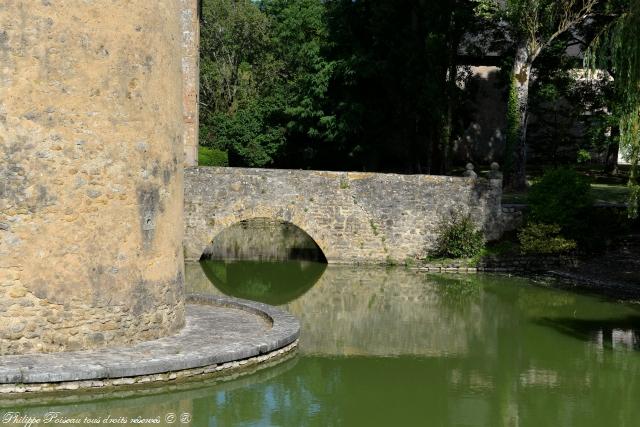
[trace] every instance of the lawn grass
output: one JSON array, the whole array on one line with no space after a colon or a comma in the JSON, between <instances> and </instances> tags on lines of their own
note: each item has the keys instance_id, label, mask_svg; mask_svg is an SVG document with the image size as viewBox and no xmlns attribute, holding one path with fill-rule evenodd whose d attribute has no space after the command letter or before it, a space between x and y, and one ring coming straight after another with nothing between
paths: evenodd
<instances>
[{"instance_id":1,"label":"lawn grass","mask_svg":"<svg viewBox=\"0 0 640 427\"><path fill-rule=\"evenodd\" d=\"M623 184L615 184L593 183L591 185L591 193L596 203L605 203L622 204L626 203L629 194L629 188ZM527 193L504 192L503 194L502 201L503 204L527 204Z\"/></svg>"},{"instance_id":2,"label":"lawn grass","mask_svg":"<svg viewBox=\"0 0 640 427\"><path fill-rule=\"evenodd\" d=\"M630 193L626 184L628 179L628 171L621 168L619 175L612 175L604 173L601 168L595 167L590 168L583 166L576 169L587 177L591 183L591 193L596 203L603 203L622 204L626 203ZM506 204L527 204L527 192L504 192L502 202ZM544 168L533 169L529 171L528 178L528 186L533 185L542 175Z\"/></svg>"},{"instance_id":3,"label":"lawn grass","mask_svg":"<svg viewBox=\"0 0 640 427\"><path fill-rule=\"evenodd\" d=\"M605 203L626 203L627 200L630 194L630 189L626 185L616 184L591 184L591 192L596 202Z\"/></svg>"},{"instance_id":4,"label":"lawn grass","mask_svg":"<svg viewBox=\"0 0 640 427\"><path fill-rule=\"evenodd\" d=\"M605 173L602 166L586 165L579 165L576 169L582 174L589 178L591 185L591 192L596 203L625 204L630 193L627 184L629 170L627 166L620 166L617 176ZM504 192L502 196L502 204L527 204L527 192ZM534 184L550 166L533 165L528 168L527 181L529 186ZM487 176L490 169L486 166L480 166L477 171L480 176ZM463 167L452 170L451 175L460 176L464 171Z\"/></svg>"}]
</instances>

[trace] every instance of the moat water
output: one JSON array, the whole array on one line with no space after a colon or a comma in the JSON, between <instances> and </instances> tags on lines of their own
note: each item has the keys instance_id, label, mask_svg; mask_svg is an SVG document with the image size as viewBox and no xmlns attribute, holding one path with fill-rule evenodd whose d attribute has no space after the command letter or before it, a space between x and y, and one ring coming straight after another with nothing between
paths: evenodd
<instances>
[{"instance_id":1,"label":"moat water","mask_svg":"<svg viewBox=\"0 0 640 427\"><path fill-rule=\"evenodd\" d=\"M580 426L637 426L640 422L640 307L550 288L526 279L489 275L449 276L429 275L400 268L337 267L306 261L266 262L208 262L187 265L188 291L231 295L279 305L301 319L302 333L298 353L280 363L225 381L210 381L100 394L59 395L19 405L0 401L0 416L13 411L40 418L52 412L87 425L90 419L135 425L249 426Z\"/></svg>"}]
</instances>

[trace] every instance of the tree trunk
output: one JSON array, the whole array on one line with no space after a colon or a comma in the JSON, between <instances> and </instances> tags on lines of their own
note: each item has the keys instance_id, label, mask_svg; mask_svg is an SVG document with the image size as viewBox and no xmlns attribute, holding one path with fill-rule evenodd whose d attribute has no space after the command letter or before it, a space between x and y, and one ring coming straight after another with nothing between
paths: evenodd
<instances>
[{"instance_id":1,"label":"tree trunk","mask_svg":"<svg viewBox=\"0 0 640 427\"><path fill-rule=\"evenodd\" d=\"M619 147L618 143L608 145L605 169L605 173L612 175L618 175L618 165Z\"/></svg>"},{"instance_id":2,"label":"tree trunk","mask_svg":"<svg viewBox=\"0 0 640 427\"><path fill-rule=\"evenodd\" d=\"M452 107L453 100L451 96L447 100L447 109L444 121L444 126L442 130L441 141L441 150L440 173L447 175L451 168L451 146L453 119L453 105Z\"/></svg>"},{"instance_id":3,"label":"tree trunk","mask_svg":"<svg viewBox=\"0 0 640 427\"><path fill-rule=\"evenodd\" d=\"M616 175L618 172L618 170L619 142L612 143L610 142L607 148L606 162L605 167L605 172L612 175ZM611 132L611 139L616 140L618 139L620 134L619 127L615 126Z\"/></svg>"},{"instance_id":4,"label":"tree trunk","mask_svg":"<svg viewBox=\"0 0 640 427\"><path fill-rule=\"evenodd\" d=\"M518 46L512 72L513 99L510 99L510 107L514 110L513 115L510 119L514 123L509 123L512 142L508 141L507 153L504 153L508 159L506 163L510 166L507 172L506 184L510 189L517 190L523 190L527 188L526 175L526 155L527 150L526 141L528 114L528 105L529 87L533 58L526 44Z\"/></svg>"}]
</instances>

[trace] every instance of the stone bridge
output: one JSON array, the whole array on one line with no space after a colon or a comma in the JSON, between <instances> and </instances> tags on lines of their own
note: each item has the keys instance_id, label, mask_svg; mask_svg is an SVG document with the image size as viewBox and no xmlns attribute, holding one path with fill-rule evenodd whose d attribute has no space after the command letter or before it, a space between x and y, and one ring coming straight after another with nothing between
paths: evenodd
<instances>
[{"instance_id":1,"label":"stone bridge","mask_svg":"<svg viewBox=\"0 0 640 427\"><path fill-rule=\"evenodd\" d=\"M185 169L185 259L198 260L217 235L228 227L243 220L265 218L292 223L306 232L319 246L330 263L402 263L423 257L435 244L438 224L456 211L470 214L489 240L499 238L502 228L501 195L501 181L478 178L447 177L443 176L289 170L200 167Z\"/></svg>"}]
</instances>

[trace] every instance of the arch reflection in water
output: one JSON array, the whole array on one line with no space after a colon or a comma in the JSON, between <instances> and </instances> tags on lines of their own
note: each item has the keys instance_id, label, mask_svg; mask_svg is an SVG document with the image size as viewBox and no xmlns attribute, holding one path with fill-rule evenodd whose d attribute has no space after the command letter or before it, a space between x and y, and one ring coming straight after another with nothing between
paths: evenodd
<instances>
[{"instance_id":1,"label":"arch reflection in water","mask_svg":"<svg viewBox=\"0 0 640 427\"><path fill-rule=\"evenodd\" d=\"M221 292L226 295L266 303L272 305L283 305L300 298L321 278L326 268L326 264L315 262L291 260L278 262L250 261L201 261L200 265L208 280Z\"/></svg>"},{"instance_id":2,"label":"arch reflection in water","mask_svg":"<svg viewBox=\"0 0 640 427\"><path fill-rule=\"evenodd\" d=\"M283 305L295 300L307 292L321 277L326 267L326 259L322 251L313 239L299 227L287 222L265 218L255 218L237 223L229 227L214 238L211 244L204 252L201 258L201 267L209 281L222 293L229 296L262 302L273 305Z\"/></svg>"}]
</instances>

